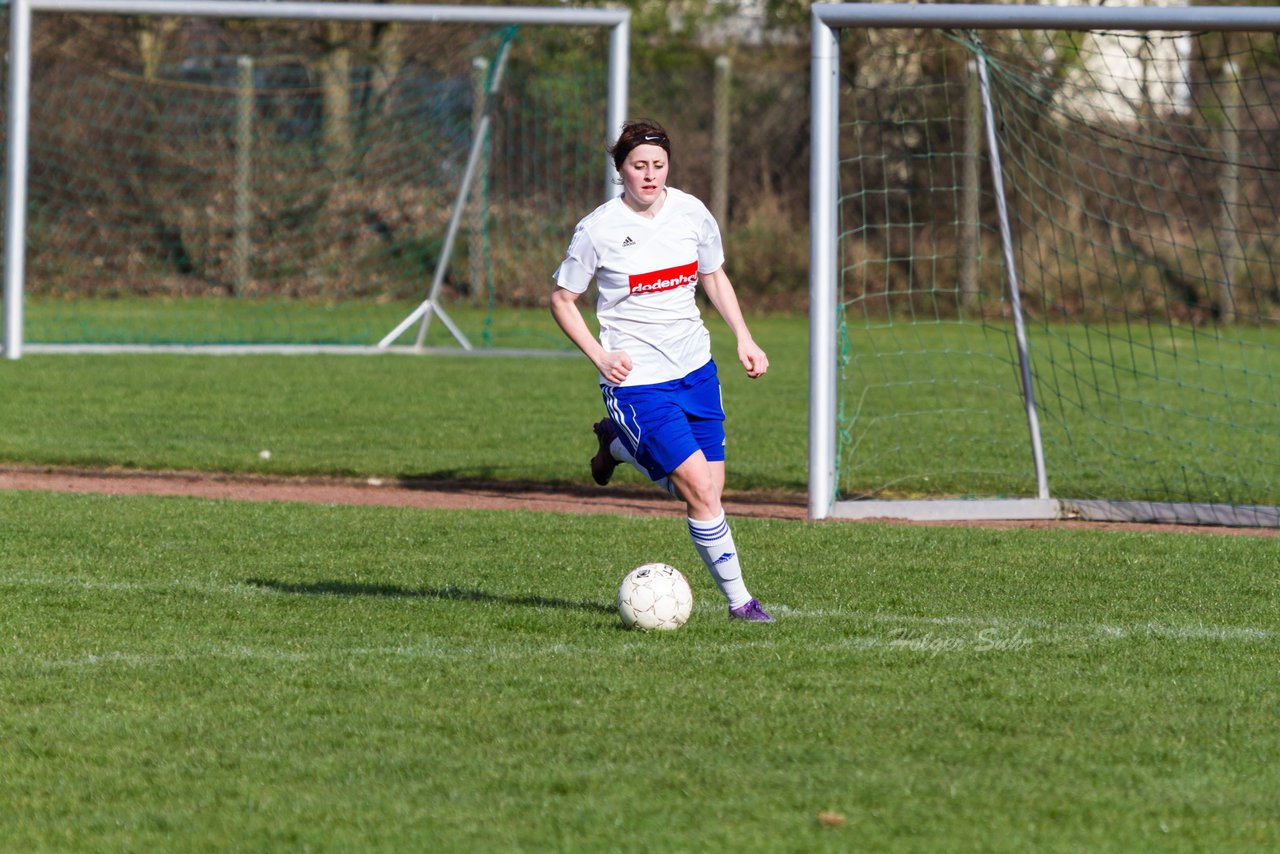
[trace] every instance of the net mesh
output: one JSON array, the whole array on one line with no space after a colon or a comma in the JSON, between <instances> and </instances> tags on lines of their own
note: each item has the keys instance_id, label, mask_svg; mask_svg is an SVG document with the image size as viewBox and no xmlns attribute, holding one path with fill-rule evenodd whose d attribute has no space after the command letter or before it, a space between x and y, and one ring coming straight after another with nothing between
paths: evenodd
<instances>
[{"instance_id":1,"label":"net mesh","mask_svg":"<svg viewBox=\"0 0 1280 854\"><path fill-rule=\"evenodd\" d=\"M1280 48L1273 34L986 32L851 30L843 32L840 149L842 368L839 395L839 487L843 497L1024 496L1037 493L999 229L974 58L986 58L1009 213L1014 265L1028 327L1030 362L1051 492L1057 497L1280 505L1280 334L1280 285L1277 278L1280 119L1274 104L1280 89Z\"/></svg>"},{"instance_id":2,"label":"net mesh","mask_svg":"<svg viewBox=\"0 0 1280 854\"><path fill-rule=\"evenodd\" d=\"M495 321L493 306L533 306L539 301L576 220L603 195L606 34L586 28L490 28L462 25L168 19L43 15L35 17L32 75L27 277L27 340L33 343L375 343L428 294L490 81L506 48L506 67L489 108L492 124L447 271L442 299L476 343L562 346L539 312L526 329L513 313Z\"/></svg>"}]
</instances>

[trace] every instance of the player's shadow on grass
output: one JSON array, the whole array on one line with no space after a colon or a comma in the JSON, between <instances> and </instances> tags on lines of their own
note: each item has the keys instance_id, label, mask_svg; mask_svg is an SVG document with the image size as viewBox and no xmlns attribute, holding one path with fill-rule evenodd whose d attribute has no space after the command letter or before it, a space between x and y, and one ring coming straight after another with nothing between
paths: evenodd
<instances>
[{"instance_id":1,"label":"player's shadow on grass","mask_svg":"<svg viewBox=\"0 0 1280 854\"><path fill-rule=\"evenodd\" d=\"M321 581L309 583L296 583L250 578L245 583L253 586L296 595L316 595L429 599L555 608L613 614L616 609L610 606L594 602L575 601L541 596L515 596L495 594L479 590L453 587L427 588L410 588L397 585L356 583L339 581Z\"/></svg>"}]
</instances>

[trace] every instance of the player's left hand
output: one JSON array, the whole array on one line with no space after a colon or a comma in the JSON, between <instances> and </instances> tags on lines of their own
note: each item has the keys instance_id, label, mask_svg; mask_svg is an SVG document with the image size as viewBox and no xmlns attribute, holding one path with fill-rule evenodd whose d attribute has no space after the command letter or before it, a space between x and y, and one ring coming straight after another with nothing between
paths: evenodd
<instances>
[{"instance_id":1,"label":"player's left hand","mask_svg":"<svg viewBox=\"0 0 1280 854\"><path fill-rule=\"evenodd\" d=\"M768 371L769 363L767 355L752 339L738 342L738 356L741 363L746 370L748 376L753 379L763 376Z\"/></svg>"}]
</instances>

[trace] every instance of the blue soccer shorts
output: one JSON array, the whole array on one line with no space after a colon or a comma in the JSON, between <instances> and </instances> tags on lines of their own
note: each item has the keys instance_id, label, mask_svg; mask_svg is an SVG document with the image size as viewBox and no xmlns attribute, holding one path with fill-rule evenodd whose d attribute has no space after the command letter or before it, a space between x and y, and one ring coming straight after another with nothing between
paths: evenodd
<instances>
[{"instance_id":1,"label":"blue soccer shorts","mask_svg":"<svg viewBox=\"0 0 1280 854\"><path fill-rule=\"evenodd\" d=\"M615 387L601 384L601 388L607 412L615 425L619 439L653 481L661 480L701 449L707 461L723 461L725 457L724 409L715 363L711 361L682 378L655 384Z\"/></svg>"}]
</instances>

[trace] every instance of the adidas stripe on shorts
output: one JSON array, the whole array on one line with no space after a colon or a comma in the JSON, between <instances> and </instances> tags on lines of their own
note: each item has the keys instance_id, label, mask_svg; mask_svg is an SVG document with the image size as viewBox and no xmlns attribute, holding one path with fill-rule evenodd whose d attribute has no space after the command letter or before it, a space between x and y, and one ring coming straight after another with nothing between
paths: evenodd
<instances>
[{"instance_id":1,"label":"adidas stripe on shorts","mask_svg":"<svg viewBox=\"0 0 1280 854\"><path fill-rule=\"evenodd\" d=\"M655 384L617 387L602 384L601 389L607 411L615 425L618 437L653 481L660 480L701 449L707 461L723 461L725 457L724 413L720 386L714 359L681 378Z\"/></svg>"}]
</instances>

